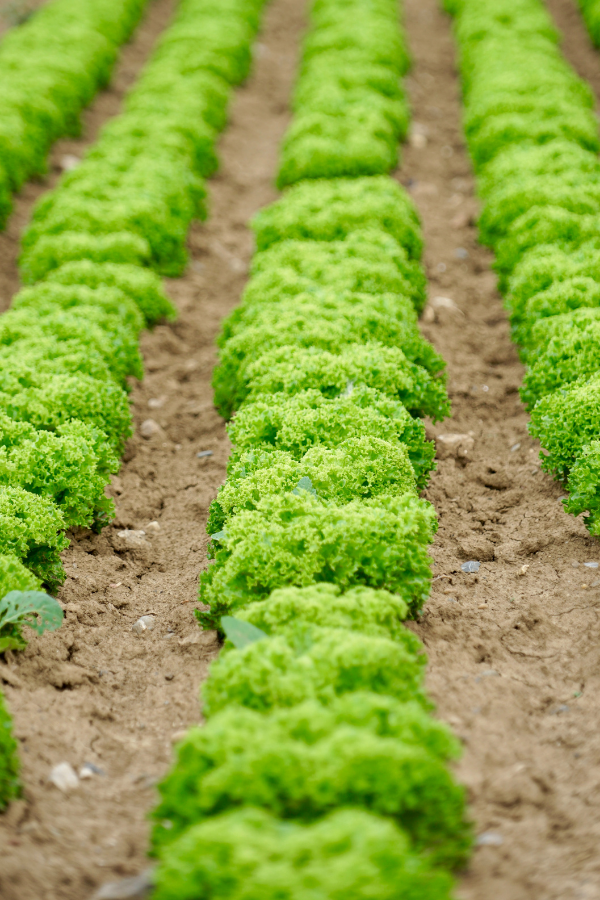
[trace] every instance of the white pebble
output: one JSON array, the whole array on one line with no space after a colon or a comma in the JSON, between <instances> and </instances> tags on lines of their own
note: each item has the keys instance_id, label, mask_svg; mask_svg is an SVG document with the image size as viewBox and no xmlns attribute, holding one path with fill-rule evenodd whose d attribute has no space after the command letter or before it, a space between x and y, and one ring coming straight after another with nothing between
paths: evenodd
<instances>
[{"instance_id":1,"label":"white pebble","mask_svg":"<svg viewBox=\"0 0 600 900\"><path fill-rule=\"evenodd\" d=\"M156 618L154 615L144 615L137 620L132 626L132 630L137 634L144 634L147 630L151 630L155 627Z\"/></svg>"},{"instance_id":2,"label":"white pebble","mask_svg":"<svg viewBox=\"0 0 600 900\"><path fill-rule=\"evenodd\" d=\"M480 846L499 846L503 844L503 837L498 833L487 831L477 836L476 844Z\"/></svg>"},{"instance_id":3,"label":"white pebble","mask_svg":"<svg viewBox=\"0 0 600 900\"><path fill-rule=\"evenodd\" d=\"M79 780L77 775L72 766L67 762L63 762L53 767L50 773L49 780L52 784L65 793L75 789L79 786Z\"/></svg>"},{"instance_id":4,"label":"white pebble","mask_svg":"<svg viewBox=\"0 0 600 900\"><path fill-rule=\"evenodd\" d=\"M139 431L143 438L150 438L161 433L162 429L155 420L151 419L146 419L140 426Z\"/></svg>"}]
</instances>

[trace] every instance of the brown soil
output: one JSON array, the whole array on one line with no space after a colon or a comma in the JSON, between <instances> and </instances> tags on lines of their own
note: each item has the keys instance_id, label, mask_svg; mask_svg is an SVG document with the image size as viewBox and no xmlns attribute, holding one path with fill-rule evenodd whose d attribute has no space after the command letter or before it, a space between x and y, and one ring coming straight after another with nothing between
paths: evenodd
<instances>
[{"instance_id":1,"label":"brown soil","mask_svg":"<svg viewBox=\"0 0 600 900\"><path fill-rule=\"evenodd\" d=\"M599 650L600 573L582 564L600 560L600 547L587 533L581 520L566 515L558 501L565 491L539 470L538 445L527 435L527 416L516 392L523 375L490 267L491 255L476 243L474 183L460 128L460 102L449 19L440 12L436 0L405 0L407 30L415 63L410 84L415 122L412 145L406 148L400 179L409 187L423 218L431 303L422 328L447 361L454 417L430 429L432 435L462 433L466 457L440 459L427 495L436 507L441 526L432 552L435 560L433 595L416 630L425 641L430 660L428 684L440 713L464 740L465 752L458 773L469 789L478 833L484 837L459 891L464 900L519 900L600 897L600 813L597 800L600 789L600 700L597 695ZM572 0L554 0L549 4L567 31L569 58L600 86L600 61L590 47ZM462 561L481 560L479 575L462 573ZM458 309L436 305L434 297L450 297Z\"/></svg>"},{"instance_id":2,"label":"brown soil","mask_svg":"<svg viewBox=\"0 0 600 900\"><path fill-rule=\"evenodd\" d=\"M239 300L253 246L247 224L253 213L276 197L272 182L276 168L279 142L289 120L287 105L295 72L300 33L303 26L302 5L292 0L273 0L257 45L255 74L236 95L229 127L220 145L221 173L210 182L211 218L193 229L190 240L192 263L186 276L167 285L182 314L176 326L159 326L141 342L148 376L132 393L136 426L151 417L162 429L150 439L137 435L129 442L123 467L113 486L118 518L101 536L80 532L64 555L68 579L59 597L66 609L66 622L58 632L32 640L26 652L0 663L0 673L20 744L25 794L0 820L0 897L4 900L83 900L100 883L139 872L144 867L148 841L147 814L155 802L154 785L171 764L173 736L199 719L198 688L217 649L214 633L201 634L193 615L198 573L206 564L204 528L208 507L223 480L229 447L224 425L213 408L210 378L215 359L214 343L220 320ZM15 248L20 226L27 220L32 198L53 182L51 177L45 185L27 186L4 242L0 270L10 291L16 287ZM79 789L64 795L47 781L51 768L64 760L77 770L88 761L104 772L80 783ZM147 546L129 551L117 533L124 529L143 529L152 521L159 521L159 532L147 531ZM113 90L97 102L85 137L119 106ZM130 626L144 614L156 615L156 628L139 637ZM135 75L124 62L115 83L125 86ZM151 15L166 20L170 4L157 0ZM77 144L62 142L52 158L76 151ZM201 450L212 450L211 457L197 458Z\"/></svg>"}]
</instances>

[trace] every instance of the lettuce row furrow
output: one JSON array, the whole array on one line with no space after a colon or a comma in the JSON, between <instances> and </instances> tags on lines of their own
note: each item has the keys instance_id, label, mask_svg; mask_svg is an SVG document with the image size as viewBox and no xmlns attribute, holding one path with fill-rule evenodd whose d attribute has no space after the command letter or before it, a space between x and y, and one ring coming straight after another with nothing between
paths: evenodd
<instances>
[{"instance_id":1,"label":"lettuce row furrow","mask_svg":"<svg viewBox=\"0 0 600 900\"><path fill-rule=\"evenodd\" d=\"M128 39L147 4L146 0L54 0L41 9L25 24L8 32L0 43L0 227L4 224L11 209L11 196L28 178L45 172L47 154L52 143L60 136L79 134L81 111L108 82L117 57L119 47Z\"/></svg>"},{"instance_id":2,"label":"lettuce row furrow","mask_svg":"<svg viewBox=\"0 0 600 900\"><path fill-rule=\"evenodd\" d=\"M600 387L598 339L600 335L600 183L599 138L592 91L568 66L558 47L559 36L541 0L498 0L492 5L470 0L446 0L446 8L454 14L464 98L464 127L483 205L479 221L480 239L495 251L500 290L504 293L514 338L527 369L520 395L531 413L530 433L542 443L542 468L564 482L570 493L564 508L575 515L587 510L586 523L592 535L600 534ZM598 4L581 2L590 17Z\"/></svg>"},{"instance_id":3,"label":"lettuce row furrow","mask_svg":"<svg viewBox=\"0 0 600 900\"><path fill-rule=\"evenodd\" d=\"M472 841L463 792L447 768L461 748L446 726L433 718L423 683L425 660L421 643L403 622L419 612L430 591L429 546L437 526L433 508L418 496L435 463L421 417L441 418L449 412L442 361L418 330L417 317L425 299L420 223L409 197L387 173L397 162L397 143L406 130L406 102L399 84L409 62L395 0L315 0L293 103L295 117L282 145L279 183L287 192L253 221L257 250L241 305L224 321L214 382L216 404L228 419L233 446L227 480L212 505L207 528L213 562L201 576L199 620L204 628L239 629L250 638L225 646L202 691L207 725L192 729L178 747L176 764L160 787L161 801L154 814L153 852L159 857L156 900L215 897L255 900L269 898L448 898L452 889L452 871L466 862Z\"/></svg>"},{"instance_id":4,"label":"lettuce row furrow","mask_svg":"<svg viewBox=\"0 0 600 900\"><path fill-rule=\"evenodd\" d=\"M99 529L114 516L113 504L104 491L132 428L127 379L144 375L137 342L141 330L160 320L175 318L175 310L163 291L160 274L180 275L186 264L186 234L192 218L205 216L203 177L216 169L215 143L227 117L227 103L232 87L246 76L263 0L185 0L126 102L124 113L109 123L83 161L39 202L23 241L22 276L29 285L18 292L9 311L0 317L0 598L12 590L32 590L44 583L53 590L65 580L59 553L69 545L64 532L75 525ZM0 709L0 806L13 794L12 744Z\"/></svg>"}]
</instances>

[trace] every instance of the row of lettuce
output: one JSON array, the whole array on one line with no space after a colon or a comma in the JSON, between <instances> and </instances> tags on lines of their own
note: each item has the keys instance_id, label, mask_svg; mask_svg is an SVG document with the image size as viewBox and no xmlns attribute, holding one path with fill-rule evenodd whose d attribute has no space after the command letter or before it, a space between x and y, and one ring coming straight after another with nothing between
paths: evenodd
<instances>
[{"instance_id":1,"label":"row of lettuce","mask_svg":"<svg viewBox=\"0 0 600 900\"><path fill-rule=\"evenodd\" d=\"M0 317L0 599L4 605L10 592L35 590L43 583L53 591L65 580L59 553L69 545L64 531L77 526L99 529L113 517L113 505L103 490L118 467L123 445L132 431L127 377L144 375L137 342L142 329L161 319L173 319L176 312L164 293L160 276L181 274L186 264L186 233L193 218L206 216L204 177L216 169L215 143L227 116L227 104L232 87L247 75L263 0L182 0L172 25L165 32L119 116L109 122L84 160L39 202L23 239L21 274L26 286L14 297L11 309ZM14 792L13 764L0 737L0 774L6 768L7 778L0 777L0 808ZM94 0L89 8L107 6Z\"/></svg>"},{"instance_id":2,"label":"row of lettuce","mask_svg":"<svg viewBox=\"0 0 600 900\"><path fill-rule=\"evenodd\" d=\"M10 31L0 44L0 225L4 224L11 208L12 193L18 190L26 180L45 171L48 151L52 143L61 136L79 134L80 112L109 80L120 47L131 34L149 0L52 0L23 25Z\"/></svg>"},{"instance_id":3,"label":"row of lettuce","mask_svg":"<svg viewBox=\"0 0 600 900\"><path fill-rule=\"evenodd\" d=\"M599 179L600 173L598 125L594 112L595 100L590 87L576 76L559 51L559 36L541 0L497 0L493 5L471 0L446 0L446 7L454 16L464 100L464 127L483 205L479 223L480 239L494 250L500 289L504 294L514 337L527 368L521 395L531 414L530 433L542 442L542 467L567 484L570 494L564 505L574 515L586 511L585 523L592 534L600 534L600 302ZM598 3L581 2L591 21Z\"/></svg>"},{"instance_id":4,"label":"row of lettuce","mask_svg":"<svg viewBox=\"0 0 600 900\"><path fill-rule=\"evenodd\" d=\"M279 183L289 189L253 220L257 251L241 304L224 322L214 383L217 405L228 419L233 446L227 480L211 507L208 525L212 562L201 578L199 620L204 628L218 628L228 640L203 689L205 725L191 729L178 747L175 766L160 786L161 800L154 814L153 850L158 859L155 900L206 898L449 898L453 881L450 872L466 863L471 841L463 791L447 768L460 747L445 725L434 718L423 685L425 659L421 643L403 622L419 612L431 588L427 547L436 529L434 510L418 496L433 466L434 447L426 440L421 415L439 419L449 411L440 358L418 332L417 315L426 299L419 222L408 196L386 172L396 165L398 142L407 128L406 102L399 85L409 63L395 0L314 0L293 106L295 115L282 146Z\"/></svg>"}]
</instances>

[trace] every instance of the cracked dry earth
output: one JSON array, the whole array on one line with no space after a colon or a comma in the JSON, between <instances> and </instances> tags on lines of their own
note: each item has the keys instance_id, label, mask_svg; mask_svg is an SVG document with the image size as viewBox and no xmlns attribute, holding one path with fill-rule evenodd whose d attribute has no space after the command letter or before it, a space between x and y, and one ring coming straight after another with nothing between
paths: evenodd
<instances>
[{"instance_id":1,"label":"cracked dry earth","mask_svg":"<svg viewBox=\"0 0 600 900\"><path fill-rule=\"evenodd\" d=\"M517 393L523 375L491 269L492 256L476 243L474 182L461 131L459 90L450 22L434 0L405 0L407 31L415 65L409 83L415 124L399 176L414 198L423 220L431 302L423 317L423 331L447 361L453 417L428 429L438 440L438 468L426 493L438 512L440 529L432 551L435 562L432 596L415 630L425 642L430 662L427 682L440 713L463 739L465 748L457 773L468 787L480 843L458 893L465 900L550 900L600 897L600 695L600 571L584 564L600 561L600 545L588 535L581 520L566 515L559 500L565 491L539 468L539 445L527 435L528 418ZM573 0L553 0L551 6L560 26L568 30L565 51L583 75L600 84L600 58L590 46ZM467 560L480 560L479 574L464 574L460 565ZM451 433L464 435L458 443L438 439Z\"/></svg>"}]
</instances>

